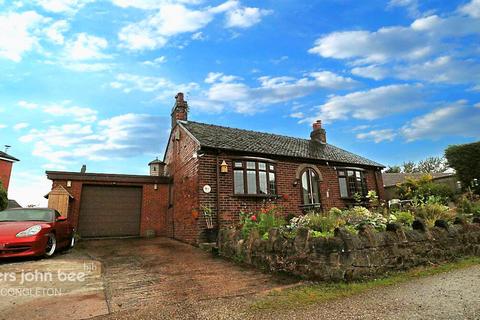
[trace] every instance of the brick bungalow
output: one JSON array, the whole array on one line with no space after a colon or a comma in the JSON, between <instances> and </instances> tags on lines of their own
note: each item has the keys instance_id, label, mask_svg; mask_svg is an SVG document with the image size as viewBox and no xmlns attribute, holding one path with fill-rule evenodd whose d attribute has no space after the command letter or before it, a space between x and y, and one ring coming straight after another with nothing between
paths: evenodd
<instances>
[{"instance_id":1,"label":"brick bungalow","mask_svg":"<svg viewBox=\"0 0 480 320\"><path fill-rule=\"evenodd\" d=\"M101 176L96 174L47 172L49 179L53 180L53 188L61 185L72 197L75 204L68 209L73 215L73 221L82 231L82 215L85 207L90 220L95 221L94 211L98 214L98 224L106 216L111 220L114 215L102 212L101 202L117 198L121 195L109 194L121 186L134 186L143 190L143 205L139 210L140 235L149 231L158 235L171 237L192 244L205 243L209 229L203 212L206 207L212 212L213 231L238 223L240 211L258 210L268 202L274 202L284 207L287 213L298 215L308 210L328 210L333 207L346 207L352 205L355 192L366 196L367 190L375 190L380 198L385 198L381 172L383 165L354 154L327 143L326 133L320 121L314 122L310 140L193 122L188 120L189 107L182 94L178 92L171 116L172 127L163 162L158 160L150 163L151 175L122 180L122 175ZM92 185L110 186L110 190L88 192L89 201L82 199L85 188L90 189ZM94 198L100 192L103 196ZM154 183L157 187L152 194Z\"/></svg>"}]
</instances>

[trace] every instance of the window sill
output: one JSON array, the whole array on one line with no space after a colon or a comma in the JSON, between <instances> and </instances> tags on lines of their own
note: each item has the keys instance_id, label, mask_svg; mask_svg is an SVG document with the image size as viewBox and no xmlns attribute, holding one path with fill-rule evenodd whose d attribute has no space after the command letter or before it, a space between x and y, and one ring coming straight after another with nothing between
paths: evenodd
<instances>
[{"instance_id":1,"label":"window sill","mask_svg":"<svg viewBox=\"0 0 480 320\"><path fill-rule=\"evenodd\" d=\"M321 203L317 203L313 204L300 205L299 207L304 213L309 211L314 210L321 209L322 207Z\"/></svg>"},{"instance_id":2,"label":"window sill","mask_svg":"<svg viewBox=\"0 0 480 320\"><path fill-rule=\"evenodd\" d=\"M351 201L355 201L355 198L351 197L340 197L340 199L345 200ZM362 201L366 201L369 200L365 197L366 198L361 198Z\"/></svg>"},{"instance_id":3,"label":"window sill","mask_svg":"<svg viewBox=\"0 0 480 320\"><path fill-rule=\"evenodd\" d=\"M277 198L280 196L276 195L272 195L254 194L235 194L232 196L242 198Z\"/></svg>"}]
</instances>

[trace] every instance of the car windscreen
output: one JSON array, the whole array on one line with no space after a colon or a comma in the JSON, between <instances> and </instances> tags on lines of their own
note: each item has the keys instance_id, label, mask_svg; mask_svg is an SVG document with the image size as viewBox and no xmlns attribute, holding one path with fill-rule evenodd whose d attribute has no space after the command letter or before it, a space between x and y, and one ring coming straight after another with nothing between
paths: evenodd
<instances>
[{"instance_id":1,"label":"car windscreen","mask_svg":"<svg viewBox=\"0 0 480 320\"><path fill-rule=\"evenodd\" d=\"M49 222L53 221L54 212L50 210L42 210L17 209L11 210L0 211L0 222L6 222L27 221L42 221Z\"/></svg>"}]
</instances>

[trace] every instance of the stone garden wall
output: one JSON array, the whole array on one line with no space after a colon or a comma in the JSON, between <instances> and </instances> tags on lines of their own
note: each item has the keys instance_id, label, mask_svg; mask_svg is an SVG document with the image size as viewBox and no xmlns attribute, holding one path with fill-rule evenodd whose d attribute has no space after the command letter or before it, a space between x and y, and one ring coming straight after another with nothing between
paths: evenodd
<instances>
[{"instance_id":1,"label":"stone garden wall","mask_svg":"<svg viewBox=\"0 0 480 320\"><path fill-rule=\"evenodd\" d=\"M239 231L233 229L221 230L219 237L219 255L264 269L277 272L286 272L306 279L328 281L353 280L378 276L391 271L398 271L421 265L444 262L467 256L480 256L480 223L447 225L443 223L437 223L438 227L427 229L421 221L414 221L414 230L404 230L396 225L389 225L386 232L377 232L368 227L362 229L357 236L340 229L336 230L334 238L311 238L307 229L299 229L294 239L286 238L275 229L270 230L268 241L261 239L258 233L252 232L246 240L242 239Z\"/></svg>"}]
</instances>

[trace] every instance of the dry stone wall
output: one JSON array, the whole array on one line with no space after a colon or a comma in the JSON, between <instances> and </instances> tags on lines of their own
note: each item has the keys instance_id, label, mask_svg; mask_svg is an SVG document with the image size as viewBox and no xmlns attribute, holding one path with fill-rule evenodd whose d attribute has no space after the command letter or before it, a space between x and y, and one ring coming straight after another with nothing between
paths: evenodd
<instances>
[{"instance_id":1,"label":"dry stone wall","mask_svg":"<svg viewBox=\"0 0 480 320\"><path fill-rule=\"evenodd\" d=\"M270 230L268 240L261 239L258 233L252 232L247 239L242 239L241 234L238 230L230 229L221 230L219 236L219 255L264 269L276 272L286 272L306 279L328 281L355 280L380 276L392 271L398 271L426 264L452 261L461 257L472 256L480 256L480 223L450 225L437 221L437 227L428 230L421 221L415 221L413 230L405 230L397 225L389 225L386 232L377 232L368 227L363 228L358 235L353 235L341 229L335 230L335 237L329 238L312 238L308 229L299 229L295 238L286 238L276 229Z\"/></svg>"}]
</instances>

